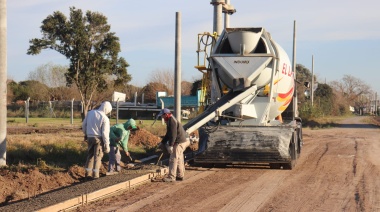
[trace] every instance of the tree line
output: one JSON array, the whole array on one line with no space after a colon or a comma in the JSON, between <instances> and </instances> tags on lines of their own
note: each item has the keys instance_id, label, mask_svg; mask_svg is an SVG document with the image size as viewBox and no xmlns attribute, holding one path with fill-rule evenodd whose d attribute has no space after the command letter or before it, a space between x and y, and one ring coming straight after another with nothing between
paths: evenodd
<instances>
[{"instance_id":1,"label":"tree line","mask_svg":"<svg viewBox=\"0 0 380 212\"><path fill-rule=\"evenodd\" d=\"M311 82L312 75L309 69L301 64L297 64L296 68L297 74L297 92L300 113L302 118L328 116L333 115L338 116L350 113L349 106L355 107L357 111L369 106L370 100L375 100L374 93L368 85L358 78L348 75L344 75L342 79L327 83L317 83L314 88L314 104L311 106L311 100L303 93L310 88L303 86L304 82ZM29 96L32 101L47 101L58 100L63 101L80 100L81 97L77 87L73 86L67 86L64 77L69 67L48 63L38 67L29 73L27 80L18 83L12 80L8 80L8 104L25 101ZM100 92L95 92L93 96L93 107L104 101L109 101L114 91L125 93L127 101L133 101L136 92L138 97L137 101L147 103L156 103L156 91L166 91L170 96L174 94L174 70L153 70L148 79L148 83L144 86L140 87L129 84L122 87L116 87L112 85L112 80L106 80L107 88ZM181 95L196 95L197 91L201 85L201 79L197 79L192 82L184 81L181 84ZM319 81L314 75L314 83Z\"/></svg>"}]
</instances>

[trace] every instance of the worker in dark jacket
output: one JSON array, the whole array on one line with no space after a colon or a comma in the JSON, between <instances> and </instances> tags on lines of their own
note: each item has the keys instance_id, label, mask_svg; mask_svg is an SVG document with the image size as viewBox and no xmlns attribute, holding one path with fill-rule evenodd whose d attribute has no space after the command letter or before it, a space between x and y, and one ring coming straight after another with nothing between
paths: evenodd
<instances>
[{"instance_id":1,"label":"worker in dark jacket","mask_svg":"<svg viewBox=\"0 0 380 212\"><path fill-rule=\"evenodd\" d=\"M183 153L190 144L190 140L186 138L186 133L181 123L177 121L170 111L170 110L166 108L161 110L157 117L161 116L164 119L167 126L167 131L164 137L161 142L161 145L167 146L168 151L170 155L169 164L169 173L167 177L163 179L166 182L182 181L184 177L185 170L184 163L184 157Z\"/></svg>"}]
</instances>

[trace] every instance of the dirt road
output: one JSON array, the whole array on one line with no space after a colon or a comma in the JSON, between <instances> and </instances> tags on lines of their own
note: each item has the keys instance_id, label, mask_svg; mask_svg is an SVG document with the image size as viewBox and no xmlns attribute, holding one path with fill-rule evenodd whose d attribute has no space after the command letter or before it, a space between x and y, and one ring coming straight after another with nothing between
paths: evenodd
<instances>
[{"instance_id":1,"label":"dirt road","mask_svg":"<svg viewBox=\"0 0 380 212\"><path fill-rule=\"evenodd\" d=\"M365 211L380 211L380 167L380 129L373 125L363 123L360 117L353 117L342 122L340 126L334 128L317 130L304 129L304 146L296 167L292 170L272 170L265 168L235 168L187 170L185 181L173 183L152 183L140 186L136 190L77 209L77 211L229 211Z\"/></svg>"}]
</instances>

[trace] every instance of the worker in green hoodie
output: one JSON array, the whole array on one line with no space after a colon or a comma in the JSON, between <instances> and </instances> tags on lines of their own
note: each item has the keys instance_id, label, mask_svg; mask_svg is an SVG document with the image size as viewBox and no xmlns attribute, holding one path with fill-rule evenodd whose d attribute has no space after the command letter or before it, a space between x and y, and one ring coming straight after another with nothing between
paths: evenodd
<instances>
[{"instance_id":1,"label":"worker in green hoodie","mask_svg":"<svg viewBox=\"0 0 380 212\"><path fill-rule=\"evenodd\" d=\"M120 164L121 158L120 149L121 147L124 151L127 157L130 157L130 153L128 151L128 147L127 147L130 134L131 130L137 130L138 128L134 119L129 119L128 121L122 124L117 124L115 125L110 128L110 142L109 163L108 170L106 174L107 175L112 175L117 174L119 173L121 169Z\"/></svg>"}]
</instances>

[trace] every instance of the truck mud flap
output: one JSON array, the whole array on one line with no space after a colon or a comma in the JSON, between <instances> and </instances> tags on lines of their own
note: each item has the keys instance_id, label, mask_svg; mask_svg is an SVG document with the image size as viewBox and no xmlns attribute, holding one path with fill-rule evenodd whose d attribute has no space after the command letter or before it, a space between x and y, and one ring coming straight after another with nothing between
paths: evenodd
<instances>
[{"instance_id":1,"label":"truck mud flap","mask_svg":"<svg viewBox=\"0 0 380 212\"><path fill-rule=\"evenodd\" d=\"M283 164L287 164L292 162L292 157L290 154L289 148L294 128L290 126L262 127L242 127L220 126L214 131L208 133L207 148L196 156L194 160L195 163L216 164L245 164L256 163Z\"/></svg>"}]
</instances>

